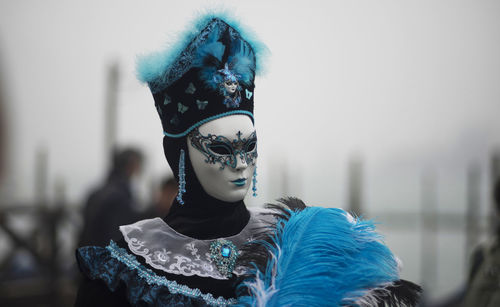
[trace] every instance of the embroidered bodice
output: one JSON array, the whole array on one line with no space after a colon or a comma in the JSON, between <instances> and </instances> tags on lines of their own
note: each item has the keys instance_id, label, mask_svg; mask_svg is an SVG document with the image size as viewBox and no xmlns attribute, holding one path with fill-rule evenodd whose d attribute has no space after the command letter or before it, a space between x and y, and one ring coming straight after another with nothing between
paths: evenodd
<instances>
[{"instance_id":1,"label":"embroidered bodice","mask_svg":"<svg viewBox=\"0 0 500 307\"><path fill-rule=\"evenodd\" d=\"M175 231L162 220L157 218L138 222L121 228L125 240L117 244L112 241L106 248L93 246L84 247L77 249L77 258L80 269L94 287L91 291L79 291L80 303L75 306L94 306L104 300L100 294L113 293L113 300L119 296L121 286L130 306L255 306L281 306L294 304L324 306L358 305L363 306L415 306L420 290L416 284L399 279L398 260L381 241L372 222L356 219L341 209L313 207L297 206L298 201L291 200L289 209L276 207L272 217L252 212L250 220L240 233L230 237L211 240L199 240L185 236ZM225 277L209 255L213 254L213 242L222 244L217 251L223 254L227 252L226 248L237 250L250 241L256 237L240 254L241 265L253 265L256 271L250 271L244 283L234 284L235 279ZM215 283L226 283L231 288L240 287L240 294L225 295L217 292ZM265 218L278 219L276 225L267 227ZM208 285L204 289L193 281L200 278ZM237 267L230 271L235 274L243 274L244 268ZM98 304L100 306L124 306L121 304ZM94 296L90 303L82 298Z\"/></svg>"},{"instance_id":2,"label":"embroidered bodice","mask_svg":"<svg viewBox=\"0 0 500 307\"><path fill-rule=\"evenodd\" d=\"M137 222L133 224L119 227L131 252L136 255L144 258L145 262L153 268L159 270L169 273L190 276L196 275L202 277L208 277L216 279L227 279L227 277L219 272L213 253L210 248L217 240L200 240L189 237L179 233L173 229L160 218L154 218ZM252 212L248 223L241 232L233 236L224 238L223 239L230 242L235 246L237 250L244 244L253 240L252 234L257 229L263 226L262 221L257 217L258 213ZM236 266L232 271L233 274L241 275L245 272L244 268L240 266Z\"/></svg>"},{"instance_id":3,"label":"embroidered bodice","mask_svg":"<svg viewBox=\"0 0 500 307\"><path fill-rule=\"evenodd\" d=\"M231 279L219 271L225 272L216 263L221 261L214 257L214 248L221 254L233 252L236 259L241 247L248 242L252 241L254 232L261 232L269 217L261 210L250 211L250 218L246 226L237 234L233 236L211 240L200 240L189 237L177 232L160 218L149 219L119 227L124 239L122 247L112 241L106 248L91 246L78 249L77 256L80 269L90 280L102 280L113 293L121 283L125 283L128 300L133 307L145 301L148 305L169 306L173 304L204 306L225 306L234 304L236 300L230 297L225 298L217 294L204 291L175 280L171 274L193 278L212 278L220 282L227 281L229 286ZM229 266L229 271L235 275L240 275L245 273L244 267L237 266L233 268ZM226 251L225 247L230 247L230 251ZM166 272L165 277L160 272Z\"/></svg>"}]
</instances>

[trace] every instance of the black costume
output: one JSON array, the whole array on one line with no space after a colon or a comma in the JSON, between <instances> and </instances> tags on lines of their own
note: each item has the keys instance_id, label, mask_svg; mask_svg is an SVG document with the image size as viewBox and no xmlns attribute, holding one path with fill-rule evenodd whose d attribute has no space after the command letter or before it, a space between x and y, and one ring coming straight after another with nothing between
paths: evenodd
<instances>
[{"instance_id":1,"label":"black costume","mask_svg":"<svg viewBox=\"0 0 500 307\"><path fill-rule=\"evenodd\" d=\"M413 305L419 293L418 286L399 280L397 260L375 233L372 223L356 219L340 209L306 207L301 201L294 199L285 200L283 206L276 206L265 212L249 212L242 201L227 202L214 198L206 192L193 170L192 162L186 152L193 149L201 152L209 165L217 165L221 170L233 168L240 162L249 167L255 166L257 154L255 133L242 137L239 130L235 139L210 134L204 135L197 130L204 124L226 116L245 115L253 120L254 80L258 65L257 60L258 44L243 37L234 24L230 25L221 19L209 16L197 23L202 27L187 36L182 49L176 52L151 56L139 63L139 78L149 84L164 130L164 146L166 157L179 183L179 193L169 214L163 219L151 219L120 227L124 239L105 247L85 247L76 251L80 269L87 279L80 289L76 306L192 306L216 305L279 306L290 304L313 306L399 304ZM234 180L234 186L248 185L249 178ZM255 194L255 171L253 180Z\"/></svg>"}]
</instances>

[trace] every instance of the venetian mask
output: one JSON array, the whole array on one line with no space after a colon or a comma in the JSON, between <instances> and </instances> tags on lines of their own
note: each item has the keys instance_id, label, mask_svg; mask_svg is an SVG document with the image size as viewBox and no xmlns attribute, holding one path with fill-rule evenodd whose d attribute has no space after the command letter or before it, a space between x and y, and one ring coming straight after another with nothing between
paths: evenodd
<instances>
[{"instance_id":1,"label":"venetian mask","mask_svg":"<svg viewBox=\"0 0 500 307\"><path fill-rule=\"evenodd\" d=\"M257 140L255 130L251 119L245 115L231 115L207 122L191 132L187 139L188 151L192 166L198 179L206 193L213 197L226 202L236 202L244 198L251 184L256 165L257 155Z\"/></svg>"},{"instance_id":2,"label":"venetian mask","mask_svg":"<svg viewBox=\"0 0 500 307\"><path fill-rule=\"evenodd\" d=\"M236 91L238 88L238 82L236 81L227 80L224 82L224 86L228 94L233 95Z\"/></svg>"}]
</instances>

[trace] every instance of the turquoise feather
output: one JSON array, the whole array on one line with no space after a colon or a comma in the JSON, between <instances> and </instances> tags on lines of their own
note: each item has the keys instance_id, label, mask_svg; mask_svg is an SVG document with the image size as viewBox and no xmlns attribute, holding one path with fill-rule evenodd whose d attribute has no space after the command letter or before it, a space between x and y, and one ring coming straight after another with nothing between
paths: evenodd
<instances>
[{"instance_id":1,"label":"turquoise feather","mask_svg":"<svg viewBox=\"0 0 500 307\"><path fill-rule=\"evenodd\" d=\"M291 218L279 220L271 244L264 242L271 255L264 272L256 271L254 277L244 283L252 295L239 298L239 306L331 306L350 305L357 306L359 301L373 289L386 286L400 279L397 261L391 252L382 242L381 236L376 233L373 222L356 219L341 209L313 207L308 207L301 211L289 211Z\"/></svg>"},{"instance_id":2,"label":"turquoise feather","mask_svg":"<svg viewBox=\"0 0 500 307\"><path fill-rule=\"evenodd\" d=\"M143 55L137 56L136 67L136 73L137 77L141 82L149 84L156 84L160 83L169 69L184 49L200 32L212 19L217 18L221 19L239 32L244 39L251 45L257 60L256 67L256 74L264 73L264 62L269 51L265 44L259 41L254 33L235 18L233 13L219 9L207 10L197 16L193 22L189 23L189 27L179 34L177 40L168 44L168 47L162 50Z\"/></svg>"}]
</instances>

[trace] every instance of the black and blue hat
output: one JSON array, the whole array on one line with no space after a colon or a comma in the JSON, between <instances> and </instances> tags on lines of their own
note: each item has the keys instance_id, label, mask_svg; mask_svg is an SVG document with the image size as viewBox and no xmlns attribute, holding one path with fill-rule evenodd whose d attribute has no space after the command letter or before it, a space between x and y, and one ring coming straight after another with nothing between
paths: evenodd
<instances>
[{"instance_id":1,"label":"black and blue hat","mask_svg":"<svg viewBox=\"0 0 500 307\"><path fill-rule=\"evenodd\" d=\"M255 75L259 68L256 54L265 50L265 46L256 41L244 37L238 23L231 25L221 18L212 16L205 16L196 23L195 28L185 35L178 45L170 50L152 54L139 58L137 69L139 79L148 84L154 98L156 108L162 121L164 135L174 138L184 137L195 128L211 120L230 115L239 114L248 115L253 120Z\"/></svg>"}]
</instances>

